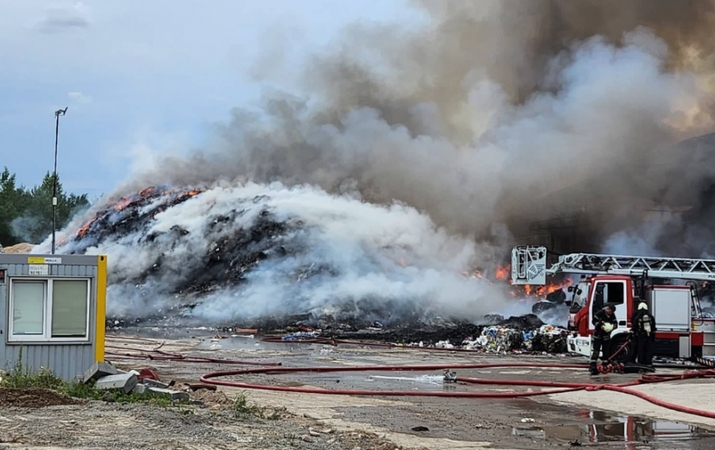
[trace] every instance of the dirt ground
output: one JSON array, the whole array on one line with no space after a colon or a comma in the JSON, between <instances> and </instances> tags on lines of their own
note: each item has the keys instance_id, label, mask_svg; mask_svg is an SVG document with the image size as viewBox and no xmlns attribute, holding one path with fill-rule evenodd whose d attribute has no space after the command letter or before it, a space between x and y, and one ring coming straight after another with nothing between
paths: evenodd
<instances>
[{"instance_id":1,"label":"dirt ground","mask_svg":"<svg viewBox=\"0 0 715 450\"><path fill-rule=\"evenodd\" d=\"M532 400L495 400L425 397L366 397L307 394L219 387L217 392L199 391L191 395L203 404L170 407L90 401L82 404L18 408L0 398L0 448L47 449L82 448L262 449L475 449L546 449L591 446L602 448L710 450L715 446L715 420L673 412L623 394L602 391L569 393L536 397ZM285 366L344 366L483 363L512 361L581 362L575 358L510 356L500 357L473 354L291 344L270 344L247 338L221 339L187 338L165 342L161 350L194 356L280 362ZM442 383L442 372L384 372L316 373L242 376L241 381L324 388L418 391L467 390L500 392L511 388L503 386L474 387ZM219 364L129 360L108 353L107 359L123 369L153 368L165 380L174 380L179 387L209 372L244 368ZM703 380L638 388L668 400L714 411L715 388ZM507 368L480 370L457 370L458 376L477 376L485 378L551 380L593 382L584 370ZM132 348L150 349L157 344L108 336L108 352L136 352ZM265 409L259 414L234 412L232 398L246 393L250 404ZM602 383L621 383L638 375L612 375L598 377Z\"/></svg>"}]
</instances>

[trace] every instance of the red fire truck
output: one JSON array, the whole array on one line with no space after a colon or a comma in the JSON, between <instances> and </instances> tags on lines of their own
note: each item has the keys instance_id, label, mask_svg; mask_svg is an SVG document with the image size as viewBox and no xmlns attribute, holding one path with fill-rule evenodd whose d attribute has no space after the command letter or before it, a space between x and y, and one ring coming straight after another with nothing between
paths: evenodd
<instances>
[{"instance_id":1,"label":"red fire truck","mask_svg":"<svg viewBox=\"0 0 715 450\"><path fill-rule=\"evenodd\" d=\"M710 364L715 360L715 318L705 318L702 310L696 281L715 281L715 260L629 256L577 253L558 256L557 262L549 266L547 262L547 251L546 247L518 246L512 250L512 285L546 285L546 277L560 274L583 277L573 288L574 300L581 299L578 303L571 303L571 329L568 339L568 348L570 352L586 356L590 355L593 330L592 317L607 304L615 305L618 324L612 335L614 348L619 348L628 341L628 332L631 326L631 318L636 311L638 302L645 301L656 320L655 356L691 359ZM617 360L628 361L634 357L634 348L629 343L617 356Z\"/></svg>"}]
</instances>

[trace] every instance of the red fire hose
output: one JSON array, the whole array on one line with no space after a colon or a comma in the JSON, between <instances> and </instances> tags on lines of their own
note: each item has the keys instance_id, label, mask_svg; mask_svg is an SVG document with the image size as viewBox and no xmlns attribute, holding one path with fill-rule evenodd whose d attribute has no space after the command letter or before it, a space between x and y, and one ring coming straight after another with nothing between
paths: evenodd
<instances>
[{"instance_id":1,"label":"red fire hose","mask_svg":"<svg viewBox=\"0 0 715 450\"><path fill-rule=\"evenodd\" d=\"M127 353L107 352L108 355L129 359L147 359L193 363L209 363L272 366L267 368L250 369L216 372L203 375L199 380L204 383L249 389L254 389L317 394L367 396L420 396L462 398L514 398L554 394L584 390L590 391L607 390L635 396L658 406L685 413L715 419L715 412L700 410L666 402L650 395L628 388L635 385L699 378L715 378L715 369L687 371L678 375L656 374L643 374L640 379L629 383L613 384L579 383L521 380L496 380L476 378L457 377L456 381L472 384L514 386L559 388L545 391L481 392L408 391L341 390L254 384L219 380L213 378L250 374L269 374L305 372L313 373L374 371L426 371L468 369L503 368L515 367L524 368L587 368L587 364L513 363L499 363L448 365L388 366L344 367L281 367L281 362L264 362L192 357L166 352L158 349L164 344L160 344L155 348L149 351L139 348L110 346L106 348L129 350L139 353ZM340 344L426 350L471 351L464 349L443 349L403 346L385 343L371 343L323 338L310 340L284 341L274 338L264 338L265 342ZM136 339L157 344L158 342L145 339ZM612 357L622 350L622 346Z\"/></svg>"},{"instance_id":2,"label":"red fire hose","mask_svg":"<svg viewBox=\"0 0 715 450\"><path fill-rule=\"evenodd\" d=\"M200 382L239 388L317 394L367 396L417 396L465 398L512 398L563 393L581 390L594 391L604 389L636 396L653 404L681 412L715 419L715 412L700 410L666 402L649 395L627 388L638 384L664 382L692 378L715 378L715 370L703 370L687 372L681 375L669 376L643 375L641 379L629 383L615 384L574 383L520 380L493 380L457 377L456 381L473 384L561 388L547 391L503 392L455 392L433 391L386 391L364 390L341 390L256 384L214 379L221 377L251 374L271 374L304 372L311 373L379 371L424 371L516 367L545 368L585 368L587 365L575 364L514 363L495 363L490 364L398 366L334 367L289 367L250 369L209 373L201 377Z\"/></svg>"}]
</instances>

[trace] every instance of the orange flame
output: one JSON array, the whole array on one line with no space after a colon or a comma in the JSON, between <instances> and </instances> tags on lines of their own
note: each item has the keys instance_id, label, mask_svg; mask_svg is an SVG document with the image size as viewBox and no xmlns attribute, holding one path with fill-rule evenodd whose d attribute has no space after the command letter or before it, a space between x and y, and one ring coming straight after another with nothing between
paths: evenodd
<instances>
[{"instance_id":1,"label":"orange flame","mask_svg":"<svg viewBox=\"0 0 715 450\"><path fill-rule=\"evenodd\" d=\"M113 209L116 211L120 211L127 207L131 202L131 198L123 198L113 205Z\"/></svg>"},{"instance_id":2,"label":"orange flame","mask_svg":"<svg viewBox=\"0 0 715 450\"><path fill-rule=\"evenodd\" d=\"M138 201L146 197L152 196L176 194L178 191L166 189L158 189L154 186L150 186L137 192L137 194L121 198L112 204L108 205L108 210L121 211ZM100 216L97 216L81 227L76 233L75 238L82 238L87 234L93 223L97 221ZM197 195L202 192L197 189L193 189L184 193L179 196L180 199L186 199ZM156 212L160 212L164 210L164 207L159 207Z\"/></svg>"},{"instance_id":3,"label":"orange flame","mask_svg":"<svg viewBox=\"0 0 715 450\"><path fill-rule=\"evenodd\" d=\"M468 271L462 271L461 274L466 277L473 279L484 279L482 271L478 270L479 269L474 269L471 273Z\"/></svg>"},{"instance_id":4,"label":"orange flame","mask_svg":"<svg viewBox=\"0 0 715 450\"><path fill-rule=\"evenodd\" d=\"M79 229L76 234L76 238L81 238L85 236L89 230L91 226L97 219L97 217L95 217Z\"/></svg>"},{"instance_id":5,"label":"orange flame","mask_svg":"<svg viewBox=\"0 0 715 450\"><path fill-rule=\"evenodd\" d=\"M572 285L573 281L569 278L559 283L550 283L546 285L542 286L538 286L524 285L523 288L526 294L528 295L545 296L552 293L556 291Z\"/></svg>"},{"instance_id":6,"label":"orange flame","mask_svg":"<svg viewBox=\"0 0 715 450\"><path fill-rule=\"evenodd\" d=\"M508 280L510 275L511 270L510 265L505 265L507 266L498 266L496 270L496 274L495 275L498 280Z\"/></svg>"}]
</instances>

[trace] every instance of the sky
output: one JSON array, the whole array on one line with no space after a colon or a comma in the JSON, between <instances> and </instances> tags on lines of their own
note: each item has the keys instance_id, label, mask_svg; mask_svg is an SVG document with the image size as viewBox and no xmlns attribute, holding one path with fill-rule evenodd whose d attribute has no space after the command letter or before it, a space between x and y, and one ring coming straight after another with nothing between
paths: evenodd
<instances>
[{"instance_id":1,"label":"sky","mask_svg":"<svg viewBox=\"0 0 715 450\"><path fill-rule=\"evenodd\" d=\"M68 106L67 115L60 118L58 173L66 191L79 194L88 193L90 200L110 191L146 153L183 152L203 143L215 124L228 120L232 107L250 107L266 88L292 88L291 77L298 71L305 56L330 46L340 31L352 23L399 22L403 24L418 20L417 12L407 6L407 0L213 0L209 2L159 0L85 1L45 0L0 0L0 169L6 165L27 188L38 184L53 164L55 111Z\"/></svg>"}]
</instances>

